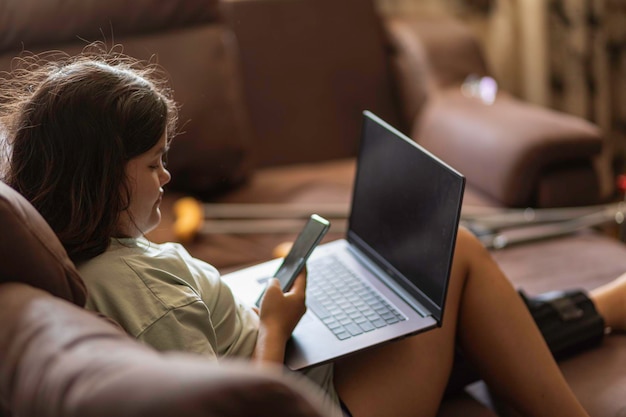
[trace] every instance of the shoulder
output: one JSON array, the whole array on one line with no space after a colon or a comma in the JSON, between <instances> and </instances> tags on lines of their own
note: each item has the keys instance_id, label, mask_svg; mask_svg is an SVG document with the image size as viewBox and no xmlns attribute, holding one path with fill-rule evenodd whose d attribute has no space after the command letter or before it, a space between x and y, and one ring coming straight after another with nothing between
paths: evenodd
<instances>
[{"instance_id":1,"label":"shoulder","mask_svg":"<svg viewBox=\"0 0 626 417\"><path fill-rule=\"evenodd\" d=\"M175 243L157 244L144 239L121 239L113 241L106 252L78 266L93 299L105 294L108 298L134 293L155 299L169 308L175 308L196 299L204 299L208 293L218 292L222 284L218 271L209 264L194 258L180 245Z\"/></svg>"},{"instance_id":2,"label":"shoulder","mask_svg":"<svg viewBox=\"0 0 626 417\"><path fill-rule=\"evenodd\" d=\"M87 308L98 311L116 320L130 333L136 336L161 318L176 310L187 310L192 307L206 310L200 292L192 279L184 261L185 251L181 255L181 248L165 247L147 242L145 245L130 241L112 242L111 247L104 253L77 266L88 290Z\"/></svg>"},{"instance_id":3,"label":"shoulder","mask_svg":"<svg viewBox=\"0 0 626 417\"><path fill-rule=\"evenodd\" d=\"M113 280L124 275L133 274L132 268L131 270L125 261L132 253L132 248L123 248L114 246L110 246L105 252L89 260L80 263L76 265L79 272L88 287L93 283L101 280L103 276L107 276L109 279Z\"/></svg>"}]
</instances>

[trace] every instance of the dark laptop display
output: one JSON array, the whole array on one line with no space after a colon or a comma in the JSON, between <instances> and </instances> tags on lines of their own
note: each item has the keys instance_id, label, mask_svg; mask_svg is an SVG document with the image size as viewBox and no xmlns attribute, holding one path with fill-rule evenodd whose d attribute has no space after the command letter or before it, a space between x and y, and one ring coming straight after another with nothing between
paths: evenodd
<instances>
[{"instance_id":1,"label":"dark laptop display","mask_svg":"<svg viewBox=\"0 0 626 417\"><path fill-rule=\"evenodd\" d=\"M464 188L457 172L441 170L441 162L426 153L414 152L415 144L407 140L398 140L399 133L382 121L365 116L363 130L369 133L363 136L358 158L359 162L356 177L347 240L356 246L388 274L395 277L402 287L430 310L435 318L440 322L447 292L448 281L441 278L449 275L452 257L441 255L454 247L460 211L459 202L462 198Z\"/></svg>"}]
</instances>

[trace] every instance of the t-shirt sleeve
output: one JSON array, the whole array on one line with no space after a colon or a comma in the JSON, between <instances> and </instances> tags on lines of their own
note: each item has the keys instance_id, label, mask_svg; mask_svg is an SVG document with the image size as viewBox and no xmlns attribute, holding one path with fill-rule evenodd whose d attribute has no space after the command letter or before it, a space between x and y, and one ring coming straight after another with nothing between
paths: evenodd
<instances>
[{"instance_id":1,"label":"t-shirt sleeve","mask_svg":"<svg viewBox=\"0 0 626 417\"><path fill-rule=\"evenodd\" d=\"M178 307L168 311L137 336L137 339L161 351L180 350L213 357L217 356L210 342L216 338L211 326L209 326L209 314L207 308L200 299L187 305Z\"/></svg>"},{"instance_id":2,"label":"t-shirt sleeve","mask_svg":"<svg viewBox=\"0 0 626 417\"><path fill-rule=\"evenodd\" d=\"M84 275L90 292L88 307L114 319L131 335L161 351L182 350L215 357L230 356L251 357L257 339L258 317L252 309L238 302L213 266L193 257L179 244L171 243L160 245L154 244L118 247L83 265L81 271Z\"/></svg>"},{"instance_id":3,"label":"t-shirt sleeve","mask_svg":"<svg viewBox=\"0 0 626 417\"><path fill-rule=\"evenodd\" d=\"M258 332L258 315L248 306L236 299L231 290L218 276L210 283L211 278L216 276L210 272L214 267L194 258L190 258L194 260L188 260L196 271L204 277L209 277L209 280L200 280L200 295L211 314L211 320L216 336L217 356L241 356L250 357L253 353Z\"/></svg>"}]
</instances>

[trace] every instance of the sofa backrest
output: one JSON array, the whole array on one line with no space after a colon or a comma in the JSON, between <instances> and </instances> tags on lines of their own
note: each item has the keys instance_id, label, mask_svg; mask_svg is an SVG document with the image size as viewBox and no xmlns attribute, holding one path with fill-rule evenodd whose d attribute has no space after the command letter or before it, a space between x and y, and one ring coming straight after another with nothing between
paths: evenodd
<instances>
[{"instance_id":1,"label":"sofa backrest","mask_svg":"<svg viewBox=\"0 0 626 417\"><path fill-rule=\"evenodd\" d=\"M369 109L397 127L399 120L381 20L373 2L368 0L222 0L222 14L235 33L240 51L244 91L254 137L254 153L262 166L300 162L308 162L354 156L359 142L363 110Z\"/></svg>"},{"instance_id":2,"label":"sofa backrest","mask_svg":"<svg viewBox=\"0 0 626 417\"><path fill-rule=\"evenodd\" d=\"M86 290L83 282L76 269L59 240L46 222L30 203L14 190L0 181L0 283L11 282L19 282L43 289L56 296L67 300L82 307L86 300Z\"/></svg>"},{"instance_id":3,"label":"sofa backrest","mask_svg":"<svg viewBox=\"0 0 626 417\"><path fill-rule=\"evenodd\" d=\"M16 65L14 58L24 51L35 53L56 50L73 55L79 53L90 42L103 41L108 48L121 44L124 53L140 59L159 63L168 74L175 100L180 104L180 134L173 142L169 156L169 168L173 175L170 188L207 196L229 188L245 180L251 169L249 131L240 91L240 78L233 36L229 29L221 24L216 0L138 0L130 2L123 0L8 0L0 2L0 71L7 71Z\"/></svg>"},{"instance_id":4,"label":"sofa backrest","mask_svg":"<svg viewBox=\"0 0 626 417\"><path fill-rule=\"evenodd\" d=\"M71 54L79 53L87 41L106 40L109 45L122 44L125 53L143 59L156 59L169 74L175 100L181 104L180 121L182 134L173 142L168 161L173 177L169 187L207 198L241 183L248 178L254 164L267 165L307 162L355 156L359 142L363 109L369 109L402 130L407 131L400 123L381 20L372 0L221 0L221 10L216 10L218 0L139 0L130 4L123 0L104 2L93 0L26 0L0 1L0 35L8 36L0 49L0 71L9 69L13 58L22 51L62 50Z\"/></svg>"},{"instance_id":5,"label":"sofa backrest","mask_svg":"<svg viewBox=\"0 0 626 417\"><path fill-rule=\"evenodd\" d=\"M163 2L162 0L109 0L105 1L95 0L1 0L0 5L0 52L20 50L22 45L27 49L37 46L42 48L75 41L80 38L89 39L102 39L102 36L135 35L159 31L166 27L172 28L189 26L214 21L217 15L217 0L179 0Z\"/></svg>"}]
</instances>

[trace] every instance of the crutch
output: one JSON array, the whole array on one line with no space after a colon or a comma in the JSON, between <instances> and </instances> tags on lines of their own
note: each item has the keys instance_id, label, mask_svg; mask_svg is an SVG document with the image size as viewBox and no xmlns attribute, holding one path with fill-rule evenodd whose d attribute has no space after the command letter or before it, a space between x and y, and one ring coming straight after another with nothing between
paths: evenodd
<instances>
[{"instance_id":1,"label":"crutch","mask_svg":"<svg viewBox=\"0 0 626 417\"><path fill-rule=\"evenodd\" d=\"M555 208L535 209L531 208L517 209L509 209L493 212L489 212L481 211L480 208L472 208L464 209L461 218L467 227L478 230L483 229L487 229L493 232L505 229L528 226L533 226L538 224L559 222L577 219L585 216L602 213L607 216L607 220L614 220L620 224L623 220L623 216L625 203L622 202L608 204L561 208Z\"/></svg>"},{"instance_id":2,"label":"crutch","mask_svg":"<svg viewBox=\"0 0 626 417\"><path fill-rule=\"evenodd\" d=\"M242 203L203 203L191 197L185 197L176 201L174 205L175 220L174 231L178 240L182 242L190 241L196 234L217 234L294 233L299 231L307 218L314 213L331 220L333 232L345 231L349 203L288 203L274 204L254 203L250 204Z\"/></svg>"},{"instance_id":3,"label":"crutch","mask_svg":"<svg viewBox=\"0 0 626 417\"><path fill-rule=\"evenodd\" d=\"M498 249L514 244L527 242L570 234L586 228L596 227L611 223L621 225L619 235L621 241L626 241L625 231L623 226L626 213L626 200L607 204L561 208L534 209L530 208L507 210L498 213L481 211L477 208L464 210L462 217L463 224L475 233L482 240L486 247L493 249ZM626 175L619 175L616 180L616 187L624 195L626 188Z\"/></svg>"},{"instance_id":4,"label":"crutch","mask_svg":"<svg viewBox=\"0 0 626 417\"><path fill-rule=\"evenodd\" d=\"M586 229L601 226L606 224L613 223L621 225L624 221L624 204L608 205L603 209L594 211L575 217L567 217L563 220L543 221L520 223L515 226L506 225L506 227L502 227L503 223L495 223L496 227L490 231L487 227L482 227L479 233L473 230L483 245L489 249L502 249L509 246L517 244L525 243L568 235ZM564 213L569 215L574 213Z\"/></svg>"},{"instance_id":5,"label":"crutch","mask_svg":"<svg viewBox=\"0 0 626 417\"><path fill-rule=\"evenodd\" d=\"M334 232L346 231L349 203L285 203L275 204L203 203L191 197L178 199L174 206L175 216L174 230L178 240L184 242L191 240L197 234L210 234L293 233L299 231L305 219L313 212L332 220ZM573 233L584 228L599 226L608 222L623 223L625 214L625 202L609 204L564 208L534 209L505 209L494 212L478 207L464 207L460 222L474 232L487 248L493 249Z\"/></svg>"}]
</instances>

